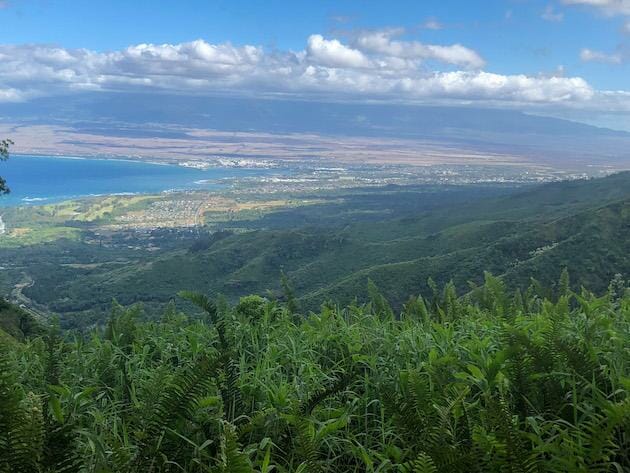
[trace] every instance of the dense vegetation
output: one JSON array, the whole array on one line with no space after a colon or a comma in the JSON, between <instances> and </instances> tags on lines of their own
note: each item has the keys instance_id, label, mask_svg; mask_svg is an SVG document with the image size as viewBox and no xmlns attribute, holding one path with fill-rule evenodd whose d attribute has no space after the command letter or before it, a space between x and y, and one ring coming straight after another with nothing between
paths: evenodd
<instances>
[{"instance_id":1,"label":"dense vegetation","mask_svg":"<svg viewBox=\"0 0 630 473\"><path fill-rule=\"evenodd\" d=\"M573 294L566 271L552 294L535 281L526 292L508 292L502 281L487 274L483 285L458 298L452 283L438 291L434 283L431 297L411 297L398 315L372 282L368 283L369 302L341 307L327 303L316 313L302 314L286 278L284 303L255 296L243 297L234 308L192 292L180 294L203 310L203 318L190 318L170 306L160 321L139 322L141 308L114 306L107 327L83 336L61 338L53 328L44 337L32 337L21 343L0 343L0 472L503 472L617 472L630 470L630 408L627 341L630 334L630 292L620 276L614 279L605 295L598 297L584 290Z\"/></svg>"},{"instance_id":2,"label":"dense vegetation","mask_svg":"<svg viewBox=\"0 0 630 473\"><path fill-rule=\"evenodd\" d=\"M33 316L24 310L12 304L8 303L5 299L0 297L0 337L4 335L4 340L8 336L20 341L26 338L43 334L43 329Z\"/></svg>"},{"instance_id":3,"label":"dense vegetation","mask_svg":"<svg viewBox=\"0 0 630 473\"><path fill-rule=\"evenodd\" d=\"M142 302L153 311L160 311L181 287L223 294L234 304L242 294L266 294L268 289L279 295L282 271L289 277L304 308L315 310L329 297L344 305L367 296L366 281L372 279L397 311L412 293L429 294L428 277L432 277L440 287L452 280L459 292L467 290L469 280L481 285L483 270L501 276L510 289L526 289L532 276L552 290L564 266L574 275L571 288L578 291L582 284L600 295L616 273L630 274L630 172L599 179L555 183L517 188L502 186L417 186L346 190L319 204L273 211L259 219L229 223L239 228L214 229L210 235L180 237L165 235L150 237L126 234L102 247L92 235L82 240L63 240L43 245L0 249L9 268L5 292L30 277L35 283L24 287L23 294L40 307L61 315L63 327L86 327L106 316L113 298L125 305ZM149 243L159 251L147 251Z\"/></svg>"},{"instance_id":4,"label":"dense vegetation","mask_svg":"<svg viewBox=\"0 0 630 473\"><path fill-rule=\"evenodd\" d=\"M13 142L7 139L2 139L4 140L0 140L0 161L8 160L9 155L9 149ZM4 178L0 177L0 195L5 194L11 192Z\"/></svg>"}]
</instances>

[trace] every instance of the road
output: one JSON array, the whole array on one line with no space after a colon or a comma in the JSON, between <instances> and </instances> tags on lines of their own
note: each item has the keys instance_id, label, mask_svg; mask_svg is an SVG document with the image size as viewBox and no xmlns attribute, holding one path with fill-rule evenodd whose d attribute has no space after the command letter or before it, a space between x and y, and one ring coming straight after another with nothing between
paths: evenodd
<instances>
[{"instance_id":1,"label":"road","mask_svg":"<svg viewBox=\"0 0 630 473\"><path fill-rule=\"evenodd\" d=\"M23 293L23 289L34 286L35 281L27 274L23 272L24 279L22 282L15 284L14 288L11 293L11 300L22 309L28 312L40 321L44 321L48 319L49 314L35 307L38 305Z\"/></svg>"}]
</instances>

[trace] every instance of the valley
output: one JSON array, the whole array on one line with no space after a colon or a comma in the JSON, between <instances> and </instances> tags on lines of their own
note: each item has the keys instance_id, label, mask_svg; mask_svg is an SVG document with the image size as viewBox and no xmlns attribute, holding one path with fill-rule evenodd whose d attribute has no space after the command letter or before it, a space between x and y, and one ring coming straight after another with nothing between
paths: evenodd
<instances>
[{"instance_id":1,"label":"valley","mask_svg":"<svg viewBox=\"0 0 630 473\"><path fill-rule=\"evenodd\" d=\"M525 287L533 276L552 287L563 267L576 274L573 283L601 291L615 275L630 272L628 239L629 225L630 173L622 173L603 178L540 184L528 182L429 183L376 185L328 190L319 186L290 192L264 181L244 192L242 182L217 192L175 192L162 195L112 196L24 207L8 207L3 210L7 229L0 242L4 274L1 284L6 291L20 287L19 293L33 301L34 309L59 314L65 327L87 327L104 319L114 298L125 305L141 302L149 312L159 311L182 287L223 295L233 302L244 293L271 294L281 298L281 278L288 277L304 310L313 310L329 298L347 304L355 298L367 297L367 282L373 280L397 309L412 295L430 293L430 278L440 286L452 281L459 292L482 282L484 270L500 276L511 287ZM594 243L600 239L608 241L606 248ZM24 285L24 278L32 278L33 284Z\"/></svg>"}]
</instances>

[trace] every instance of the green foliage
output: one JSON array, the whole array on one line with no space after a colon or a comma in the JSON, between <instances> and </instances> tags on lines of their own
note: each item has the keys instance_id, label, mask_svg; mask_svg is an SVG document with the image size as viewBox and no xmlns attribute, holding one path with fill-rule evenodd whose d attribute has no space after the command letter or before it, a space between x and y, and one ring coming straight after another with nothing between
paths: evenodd
<instances>
[{"instance_id":1,"label":"green foliage","mask_svg":"<svg viewBox=\"0 0 630 473\"><path fill-rule=\"evenodd\" d=\"M5 299L0 296L0 330L18 340L22 340L26 338L43 334L42 327L33 316L24 310L12 304L8 303Z\"/></svg>"},{"instance_id":2,"label":"green foliage","mask_svg":"<svg viewBox=\"0 0 630 473\"><path fill-rule=\"evenodd\" d=\"M284 293L285 305L288 311L292 314L297 313L299 309L299 305L297 301L293 287L287 275L283 271L281 274L281 285L283 293Z\"/></svg>"},{"instance_id":3,"label":"green foliage","mask_svg":"<svg viewBox=\"0 0 630 473\"><path fill-rule=\"evenodd\" d=\"M545 285L533 283L529 291L510 295L501 280L486 273L485 283L459 298L452 284L441 288L433 283L433 297L413 297L397 315L374 284L369 288L369 301L343 308L329 303L319 311L299 318L285 305L256 296L246 296L233 308L197 293L180 294L203 311L204 317L189 318L171 308L160 322L141 322L140 309L114 305L108 326L80 337L63 339L56 330L10 345L0 344L0 472L191 473L232 472L421 472L616 472L630 469L630 408L627 341L630 334L630 295L622 277L616 278L605 296L559 290L568 286L559 283L550 300Z\"/></svg>"},{"instance_id":4,"label":"green foliage","mask_svg":"<svg viewBox=\"0 0 630 473\"><path fill-rule=\"evenodd\" d=\"M374 314L380 317L385 318L393 318L393 311L385 297L381 293L375 283L370 279L368 279L368 283L367 290L370 301Z\"/></svg>"},{"instance_id":5,"label":"green foliage","mask_svg":"<svg viewBox=\"0 0 630 473\"><path fill-rule=\"evenodd\" d=\"M242 222L244 230L225 235L191 253L189 249L196 236L116 232L102 246L92 231L100 232L98 223L74 222L71 229L63 213L51 224L51 206L7 207L2 212L8 228L33 228L21 237L0 239L3 253L7 262L5 291L24 281L24 272L36 283L21 291L38 307L60 314L63 327L87 328L107 317L113 297L126 307L140 301L152 313L162 310L180 288L222 294L233 304L245 294L269 295L269 300L280 300L295 313L305 314L331 299L342 305L369 298L367 282L370 278L395 312L399 312L412 294L422 293L428 306L435 302L427 278L432 277L441 291L451 280L458 296L468 291L469 280L482 287L485 269L500 278L511 300L517 288L525 294L533 276L542 283L538 296L554 299L567 289L579 293L581 285L603 295L615 274L630 275L630 241L627 229L630 224L630 172L625 172L602 178L511 189L500 186L391 187L344 191L340 199L328 199L326 204L279 210L259 219ZM32 244L18 248L19 242L48 242L53 235L71 237L48 244ZM457 308L449 304L441 310L456 310L445 317L457 316ZM564 267L571 278L558 284ZM76 203L65 208L71 216ZM495 309L506 309L504 300Z\"/></svg>"},{"instance_id":6,"label":"green foliage","mask_svg":"<svg viewBox=\"0 0 630 473\"><path fill-rule=\"evenodd\" d=\"M9 156L9 149L12 144L15 144L9 139L0 140L0 161L8 160ZM0 195L9 193L10 191L5 180L0 175Z\"/></svg>"}]
</instances>

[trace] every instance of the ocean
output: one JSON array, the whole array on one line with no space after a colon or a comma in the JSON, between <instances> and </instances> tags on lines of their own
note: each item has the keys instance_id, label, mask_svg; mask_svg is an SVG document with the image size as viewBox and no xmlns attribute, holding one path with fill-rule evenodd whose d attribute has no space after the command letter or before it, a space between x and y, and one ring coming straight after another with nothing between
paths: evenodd
<instances>
[{"instance_id":1,"label":"ocean","mask_svg":"<svg viewBox=\"0 0 630 473\"><path fill-rule=\"evenodd\" d=\"M0 197L0 206L12 206L56 202L74 198L99 195L156 193L172 190L193 190L216 189L222 186L220 179L239 177L253 177L278 173L279 169L258 168L254 169L234 168L220 168L198 169L174 165L157 164L144 161L63 157L19 156L12 156L7 162L0 162L0 175L5 178L12 193Z\"/></svg>"}]
</instances>

